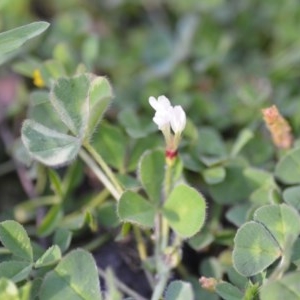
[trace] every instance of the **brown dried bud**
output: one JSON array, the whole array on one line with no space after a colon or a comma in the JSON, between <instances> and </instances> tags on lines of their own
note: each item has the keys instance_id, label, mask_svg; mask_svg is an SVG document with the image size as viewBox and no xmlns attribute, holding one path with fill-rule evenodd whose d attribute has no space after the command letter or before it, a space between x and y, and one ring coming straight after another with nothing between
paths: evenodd
<instances>
[{"instance_id":1,"label":"brown dried bud","mask_svg":"<svg viewBox=\"0 0 300 300\"><path fill-rule=\"evenodd\" d=\"M215 292L215 289L218 282L215 278L210 277L208 278L203 276L199 279L199 283L200 283L202 288L210 292Z\"/></svg>"},{"instance_id":2,"label":"brown dried bud","mask_svg":"<svg viewBox=\"0 0 300 300\"><path fill-rule=\"evenodd\" d=\"M273 142L278 148L286 149L290 149L293 143L293 137L291 133L291 128L287 121L284 119L280 113L275 105L274 105L270 107L262 110L263 117L267 127L271 134Z\"/></svg>"}]
</instances>

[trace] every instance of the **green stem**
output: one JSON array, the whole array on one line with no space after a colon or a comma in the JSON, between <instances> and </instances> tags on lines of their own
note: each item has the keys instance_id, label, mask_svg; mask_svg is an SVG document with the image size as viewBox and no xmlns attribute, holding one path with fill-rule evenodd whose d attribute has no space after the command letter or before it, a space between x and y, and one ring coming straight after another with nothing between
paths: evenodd
<instances>
[{"instance_id":1,"label":"green stem","mask_svg":"<svg viewBox=\"0 0 300 300\"><path fill-rule=\"evenodd\" d=\"M103 159L101 155L88 143L87 143L83 145L90 154L91 154L94 159L99 165L105 173L115 187L115 188L121 195L124 191L118 180L113 173L110 168Z\"/></svg>"},{"instance_id":2,"label":"green stem","mask_svg":"<svg viewBox=\"0 0 300 300\"><path fill-rule=\"evenodd\" d=\"M147 299L137 293L124 284L114 276L114 282L116 286L119 290L132 297L136 300L147 300ZM105 271L98 267L98 272L99 276L103 278L105 280L107 280L107 276L105 272Z\"/></svg>"},{"instance_id":3,"label":"green stem","mask_svg":"<svg viewBox=\"0 0 300 300\"><path fill-rule=\"evenodd\" d=\"M169 226L167 220L163 216L160 211L157 215L155 231L155 252L156 266L156 270L158 274L159 280L153 292L151 300L160 300L163 293L167 284L170 273L170 268L166 263L164 258L166 249L168 247L169 239ZM173 165L166 162L166 167L164 183L163 198L161 205L162 206L168 197L170 193L172 188L173 174Z\"/></svg>"},{"instance_id":4,"label":"green stem","mask_svg":"<svg viewBox=\"0 0 300 300\"><path fill-rule=\"evenodd\" d=\"M161 229L161 238L160 236L161 244L161 251L163 252L166 247L168 246L169 234L169 227L166 219L162 217L161 213L160 215L161 220L160 222L161 226L160 231ZM166 166L165 176L164 185L164 194L163 196L165 202L171 192L172 184L172 165L171 165L167 163Z\"/></svg>"},{"instance_id":5,"label":"green stem","mask_svg":"<svg viewBox=\"0 0 300 300\"><path fill-rule=\"evenodd\" d=\"M94 173L98 178L105 186L110 192L114 198L118 201L119 200L121 196L121 192L117 190L110 180L107 177L102 171L91 157L83 150L82 149L79 153L80 156L83 160Z\"/></svg>"},{"instance_id":6,"label":"green stem","mask_svg":"<svg viewBox=\"0 0 300 300\"><path fill-rule=\"evenodd\" d=\"M92 240L90 243L87 244L82 248L90 252L94 251L94 250L99 248L107 242L111 237L111 235L107 233L105 234L101 234L101 236L97 237L98 238Z\"/></svg>"},{"instance_id":7,"label":"green stem","mask_svg":"<svg viewBox=\"0 0 300 300\"><path fill-rule=\"evenodd\" d=\"M157 300L161 299L161 297L166 287L168 280L169 276L169 272L168 271L160 274L160 276L159 281L155 288L151 298L151 300Z\"/></svg>"}]
</instances>

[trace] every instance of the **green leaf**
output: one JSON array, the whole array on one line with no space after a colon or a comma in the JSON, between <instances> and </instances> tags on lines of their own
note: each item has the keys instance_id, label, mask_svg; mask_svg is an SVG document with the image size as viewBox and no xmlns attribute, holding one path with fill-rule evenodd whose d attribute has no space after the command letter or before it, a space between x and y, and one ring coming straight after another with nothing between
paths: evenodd
<instances>
[{"instance_id":1,"label":"green leaf","mask_svg":"<svg viewBox=\"0 0 300 300\"><path fill-rule=\"evenodd\" d=\"M287 243L293 243L296 239L300 233L300 219L299 215L296 210L290 207L285 204L279 205L270 205L264 206L260 208L255 211L253 219L258 222L264 224L265 226L275 239L282 249L284 249L287 247Z\"/></svg>"},{"instance_id":2,"label":"green leaf","mask_svg":"<svg viewBox=\"0 0 300 300\"><path fill-rule=\"evenodd\" d=\"M299 186L295 186L285 189L283 192L283 198L285 202L293 207L299 211L300 211L300 186L298 185Z\"/></svg>"},{"instance_id":3,"label":"green leaf","mask_svg":"<svg viewBox=\"0 0 300 300\"><path fill-rule=\"evenodd\" d=\"M61 252L65 252L69 247L71 242L72 237L72 233L71 231L64 228L57 228L57 229L54 234L53 240L53 244L59 245Z\"/></svg>"},{"instance_id":4,"label":"green leaf","mask_svg":"<svg viewBox=\"0 0 300 300\"><path fill-rule=\"evenodd\" d=\"M273 281L271 281L264 285L260 288L260 299L263 300L271 300L269 299L276 300L288 299L290 300L295 299L300 299L300 284L299 286L300 278L300 272L294 272L284 276L284 277L279 280Z\"/></svg>"},{"instance_id":5,"label":"green leaf","mask_svg":"<svg viewBox=\"0 0 300 300\"><path fill-rule=\"evenodd\" d=\"M130 191L125 191L122 195L118 203L118 212L120 219L124 222L128 222L137 224L144 227L154 227L154 221L155 211L153 206L144 198L138 194L134 192Z\"/></svg>"},{"instance_id":6,"label":"green leaf","mask_svg":"<svg viewBox=\"0 0 300 300\"><path fill-rule=\"evenodd\" d=\"M181 300L183 299L188 300L192 300L194 299L194 295L192 287L190 283L185 282L177 280L176 280L172 282L171 282L167 288L165 295L165 300Z\"/></svg>"},{"instance_id":7,"label":"green leaf","mask_svg":"<svg viewBox=\"0 0 300 300\"><path fill-rule=\"evenodd\" d=\"M223 282L216 285L216 293L225 300L239 300L243 299L243 294L238 288L227 282Z\"/></svg>"},{"instance_id":8,"label":"green leaf","mask_svg":"<svg viewBox=\"0 0 300 300\"><path fill-rule=\"evenodd\" d=\"M89 94L89 114L88 133L90 137L95 130L108 106L113 96L112 88L108 80L104 77L97 77L95 76L90 85Z\"/></svg>"},{"instance_id":9,"label":"green leaf","mask_svg":"<svg viewBox=\"0 0 300 300\"><path fill-rule=\"evenodd\" d=\"M81 74L70 78L64 77L57 80L51 90L50 99L51 102L63 123L68 127L72 134L80 138L83 137L87 127L88 118L89 114L89 107L88 96L90 84L90 77L86 74Z\"/></svg>"},{"instance_id":10,"label":"green leaf","mask_svg":"<svg viewBox=\"0 0 300 300\"><path fill-rule=\"evenodd\" d=\"M155 131L157 127L155 127L154 123L150 122L148 118L142 119L138 115L136 111L129 109L125 109L127 110L123 110L118 116L118 119L120 123L125 129L129 136L136 139L146 137L151 133Z\"/></svg>"},{"instance_id":11,"label":"green leaf","mask_svg":"<svg viewBox=\"0 0 300 300\"><path fill-rule=\"evenodd\" d=\"M250 130L246 128L247 129L243 129L239 134L238 137L233 146L231 152L231 156L233 157L237 156L237 155L242 149L254 136L253 132Z\"/></svg>"},{"instance_id":12,"label":"green leaf","mask_svg":"<svg viewBox=\"0 0 300 300\"><path fill-rule=\"evenodd\" d=\"M117 213L116 208L116 204L115 202L107 201L105 203L101 204L101 205L97 210L97 217L99 224L108 228L114 228L119 225L120 222Z\"/></svg>"},{"instance_id":13,"label":"green leaf","mask_svg":"<svg viewBox=\"0 0 300 300\"><path fill-rule=\"evenodd\" d=\"M35 268L39 268L49 266L54 264L58 262L61 258L61 251L58 245L53 245L35 262Z\"/></svg>"},{"instance_id":14,"label":"green leaf","mask_svg":"<svg viewBox=\"0 0 300 300\"><path fill-rule=\"evenodd\" d=\"M217 161L224 159L227 155L227 153L225 145L219 133L216 129L209 127L204 127L199 130L198 145L197 149L200 154L200 158L204 164L209 165L210 165L209 160L211 159Z\"/></svg>"},{"instance_id":15,"label":"green leaf","mask_svg":"<svg viewBox=\"0 0 300 300\"><path fill-rule=\"evenodd\" d=\"M51 95L50 100L61 119L67 126L75 136L82 138L90 138L96 128L109 104L111 99L113 96L111 87L108 81L105 77L98 77L89 73L86 73L78 75L71 78L59 78L51 90Z\"/></svg>"},{"instance_id":16,"label":"green leaf","mask_svg":"<svg viewBox=\"0 0 300 300\"><path fill-rule=\"evenodd\" d=\"M227 275L230 282L241 290L245 290L245 289L248 284L248 278L244 276L243 276L239 273L236 270L232 265L227 271Z\"/></svg>"},{"instance_id":17,"label":"green leaf","mask_svg":"<svg viewBox=\"0 0 300 300\"><path fill-rule=\"evenodd\" d=\"M140 162L141 158L144 153L150 149L153 149L157 147L161 144L161 138L157 135L151 137L151 139L148 137L132 140L132 144L129 155L128 159L127 168L128 171L136 171Z\"/></svg>"},{"instance_id":18,"label":"green leaf","mask_svg":"<svg viewBox=\"0 0 300 300\"><path fill-rule=\"evenodd\" d=\"M209 186L209 190L214 201L220 204L233 204L239 202L248 198L252 190L252 184L245 176L243 172L244 171L243 167L231 165L226 168L226 175L225 179L221 182L217 184L211 185Z\"/></svg>"},{"instance_id":19,"label":"green leaf","mask_svg":"<svg viewBox=\"0 0 300 300\"><path fill-rule=\"evenodd\" d=\"M63 212L60 204L50 207L52 208L49 210L39 226L37 231L40 236L46 236L52 233L56 228L58 224L61 220L63 215Z\"/></svg>"},{"instance_id":20,"label":"green leaf","mask_svg":"<svg viewBox=\"0 0 300 300\"><path fill-rule=\"evenodd\" d=\"M236 205L231 207L226 213L226 219L238 227L239 227L247 221L248 214L251 208L251 204L247 203L246 204Z\"/></svg>"},{"instance_id":21,"label":"green leaf","mask_svg":"<svg viewBox=\"0 0 300 300\"><path fill-rule=\"evenodd\" d=\"M159 150L154 150L152 151L147 151L142 157L139 164L139 176L143 186L152 202L156 205L159 205L161 199L164 181L165 165L165 157L163 151Z\"/></svg>"},{"instance_id":22,"label":"green leaf","mask_svg":"<svg viewBox=\"0 0 300 300\"><path fill-rule=\"evenodd\" d=\"M5 277L11 280L16 283L17 283L26 279L27 279L32 269L32 265L30 262L18 261L6 261L1 263L0 264L0 277Z\"/></svg>"},{"instance_id":23,"label":"green leaf","mask_svg":"<svg viewBox=\"0 0 300 300\"><path fill-rule=\"evenodd\" d=\"M198 192L194 189L186 185L181 184L175 187L166 201L163 208L163 215L167 220L173 230L183 237L186 238L190 237L197 233L202 227L204 223L206 214L206 203L204 197Z\"/></svg>"},{"instance_id":24,"label":"green leaf","mask_svg":"<svg viewBox=\"0 0 300 300\"><path fill-rule=\"evenodd\" d=\"M59 198L61 200L62 200L63 194L63 188L62 183L60 177L57 172L52 169L48 168L50 169L47 170L49 178L51 185L51 187L54 192Z\"/></svg>"},{"instance_id":25,"label":"green leaf","mask_svg":"<svg viewBox=\"0 0 300 300\"><path fill-rule=\"evenodd\" d=\"M34 90L30 95L30 103L28 113L28 118L42 124L46 127L57 131L61 133L67 133L68 129L62 122L59 117L59 116L54 109L49 99L49 95L48 91L38 90Z\"/></svg>"},{"instance_id":26,"label":"green leaf","mask_svg":"<svg viewBox=\"0 0 300 300\"><path fill-rule=\"evenodd\" d=\"M47 127L44 123L49 124L48 120L45 122L39 118L38 122L31 120L26 120L23 125L22 130L22 140L25 146L32 156L37 160L48 166L57 166L69 163L75 158L78 153L83 142L90 138L109 103L112 96L111 87L106 79L89 73L84 73L70 78L64 77L58 79L52 87L50 95L50 102L59 118L60 126ZM49 103L44 103L45 99L40 99L42 107L41 108L49 111ZM66 127L73 135L66 134ZM50 118L54 114L50 112Z\"/></svg>"},{"instance_id":27,"label":"green leaf","mask_svg":"<svg viewBox=\"0 0 300 300\"><path fill-rule=\"evenodd\" d=\"M97 133L93 135L92 144L93 148L99 153L100 153L104 160L111 166L121 171L124 170L126 152L126 148L127 140L125 136L121 130L117 126L113 126L103 122L101 123L101 127Z\"/></svg>"},{"instance_id":28,"label":"green leaf","mask_svg":"<svg viewBox=\"0 0 300 300\"><path fill-rule=\"evenodd\" d=\"M66 256L61 261L56 267L55 269L47 274L40 289L40 299L46 300L55 299L89 300L102 300L101 296L99 278L96 264L91 254L83 250L78 249L72 251Z\"/></svg>"},{"instance_id":29,"label":"green leaf","mask_svg":"<svg viewBox=\"0 0 300 300\"><path fill-rule=\"evenodd\" d=\"M0 299L11 300L20 300L20 299L17 286L10 280L6 278L0 278Z\"/></svg>"},{"instance_id":30,"label":"green leaf","mask_svg":"<svg viewBox=\"0 0 300 300\"><path fill-rule=\"evenodd\" d=\"M193 249L197 251L199 251L204 248L205 248L211 244L214 240L214 237L212 233L205 227L202 230L196 234L187 241L188 245Z\"/></svg>"},{"instance_id":31,"label":"green leaf","mask_svg":"<svg viewBox=\"0 0 300 300\"><path fill-rule=\"evenodd\" d=\"M204 179L207 184L211 184L211 185L220 183L221 182L225 179L226 173L226 169L222 167L212 167L207 169L206 169L202 172Z\"/></svg>"},{"instance_id":32,"label":"green leaf","mask_svg":"<svg viewBox=\"0 0 300 300\"><path fill-rule=\"evenodd\" d=\"M278 244L274 239L271 234L267 231L264 225L252 221L245 224L239 228L235 237L234 240L233 263L238 272L243 275L249 277L261 272L275 261L281 254L281 250Z\"/></svg>"},{"instance_id":33,"label":"green leaf","mask_svg":"<svg viewBox=\"0 0 300 300\"><path fill-rule=\"evenodd\" d=\"M14 255L26 261L33 262L33 253L31 243L26 231L25 230L22 225L13 220L9 220L0 223L0 239L3 245Z\"/></svg>"},{"instance_id":34,"label":"green leaf","mask_svg":"<svg viewBox=\"0 0 300 300\"><path fill-rule=\"evenodd\" d=\"M13 29L2 33L0 33L0 61L2 57L2 56L17 49L23 45L26 41L40 34L46 30L49 26L50 24L46 22L35 22L30 24Z\"/></svg>"},{"instance_id":35,"label":"green leaf","mask_svg":"<svg viewBox=\"0 0 300 300\"><path fill-rule=\"evenodd\" d=\"M291 150L282 157L276 166L275 171L275 176L281 181L286 184L295 184L300 183L300 148L296 148Z\"/></svg>"},{"instance_id":36,"label":"green leaf","mask_svg":"<svg viewBox=\"0 0 300 300\"><path fill-rule=\"evenodd\" d=\"M39 123L32 120L25 120L22 127L22 140L25 146L33 157L44 164L50 166L56 166L65 164L70 162L74 160L81 146L81 142L75 137L58 132L48 128Z\"/></svg>"}]
</instances>

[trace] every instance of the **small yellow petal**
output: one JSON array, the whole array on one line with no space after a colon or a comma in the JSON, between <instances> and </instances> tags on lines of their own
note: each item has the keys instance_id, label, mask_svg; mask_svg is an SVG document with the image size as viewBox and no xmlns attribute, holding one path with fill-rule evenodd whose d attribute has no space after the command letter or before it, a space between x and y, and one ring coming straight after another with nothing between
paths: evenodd
<instances>
[{"instance_id":1,"label":"small yellow petal","mask_svg":"<svg viewBox=\"0 0 300 300\"><path fill-rule=\"evenodd\" d=\"M45 83L42 77L41 73L39 69L35 69L33 73L33 81L34 85L40 88L44 87L45 85Z\"/></svg>"}]
</instances>

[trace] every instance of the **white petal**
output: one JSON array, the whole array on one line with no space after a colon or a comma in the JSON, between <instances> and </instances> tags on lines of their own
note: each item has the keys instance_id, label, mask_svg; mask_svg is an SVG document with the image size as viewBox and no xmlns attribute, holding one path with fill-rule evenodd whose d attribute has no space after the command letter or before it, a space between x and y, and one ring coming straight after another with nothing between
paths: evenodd
<instances>
[{"instance_id":1,"label":"white petal","mask_svg":"<svg viewBox=\"0 0 300 300\"><path fill-rule=\"evenodd\" d=\"M157 111L154 116L153 121L158 125L159 129L160 129L166 125L170 123L170 119L171 115L169 112L170 111Z\"/></svg>"},{"instance_id":2,"label":"white petal","mask_svg":"<svg viewBox=\"0 0 300 300\"><path fill-rule=\"evenodd\" d=\"M175 106L173 109L172 115L170 121L171 127L174 133L181 133L184 129L186 125L186 115L184 111L181 106Z\"/></svg>"},{"instance_id":3,"label":"white petal","mask_svg":"<svg viewBox=\"0 0 300 300\"><path fill-rule=\"evenodd\" d=\"M151 96L150 98L149 96L149 103L156 111L158 107L158 102L155 97Z\"/></svg>"},{"instance_id":4,"label":"white petal","mask_svg":"<svg viewBox=\"0 0 300 300\"><path fill-rule=\"evenodd\" d=\"M171 106L169 99L163 95L161 95L160 97L159 95L157 102L158 100L159 108L161 109L165 109L165 110L170 108Z\"/></svg>"},{"instance_id":5,"label":"white petal","mask_svg":"<svg viewBox=\"0 0 300 300\"><path fill-rule=\"evenodd\" d=\"M156 99L156 98L152 96L150 97L149 98L149 104L157 111L161 111L169 109L171 106L170 101L164 96L159 96L157 100Z\"/></svg>"}]
</instances>

